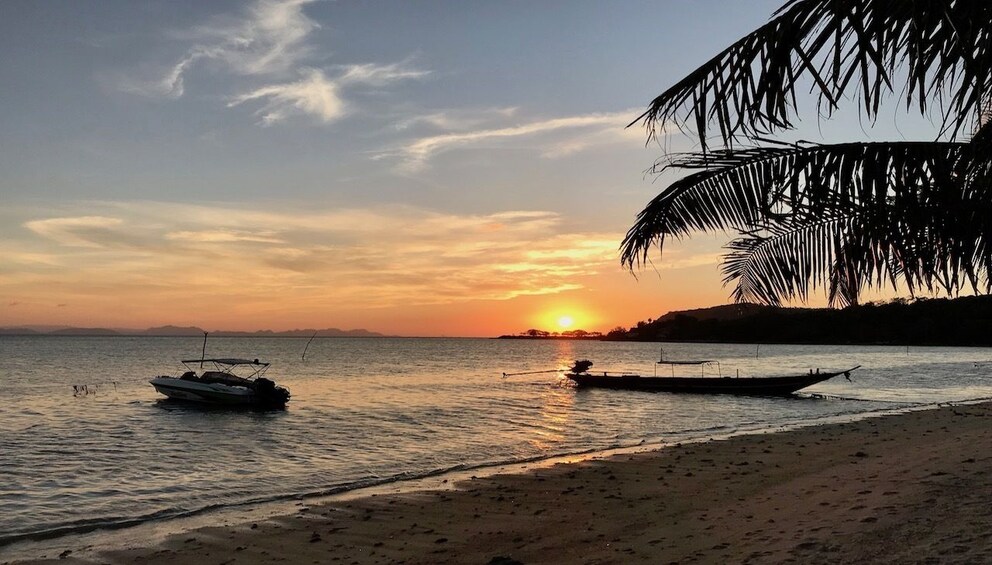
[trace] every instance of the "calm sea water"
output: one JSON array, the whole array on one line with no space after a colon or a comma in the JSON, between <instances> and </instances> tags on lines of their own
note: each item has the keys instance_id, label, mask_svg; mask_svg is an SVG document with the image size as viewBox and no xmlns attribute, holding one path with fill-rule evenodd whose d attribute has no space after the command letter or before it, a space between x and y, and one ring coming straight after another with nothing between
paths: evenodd
<instances>
[{"instance_id":1,"label":"calm sea water","mask_svg":"<svg viewBox=\"0 0 992 565\"><path fill-rule=\"evenodd\" d=\"M946 348L665 344L666 359L708 358L721 361L706 374L774 375L863 365L850 383L841 377L809 388L802 397L785 399L682 395L575 389L563 385L561 374L542 374L503 378L501 373L565 367L575 359L592 359L596 368L654 374L659 344L458 339L317 339L310 345L305 362L300 359L307 339L277 338L211 338L207 355L257 358L273 362L269 375L292 390L293 398L285 412L247 412L199 409L162 401L147 381L153 376L179 373L178 359L200 356L199 338L0 337L0 547L13 541L190 514L211 508L321 494L454 470L648 443L671 442L930 403L992 397L992 349ZM87 394L74 394L73 385L87 385Z\"/></svg>"}]
</instances>

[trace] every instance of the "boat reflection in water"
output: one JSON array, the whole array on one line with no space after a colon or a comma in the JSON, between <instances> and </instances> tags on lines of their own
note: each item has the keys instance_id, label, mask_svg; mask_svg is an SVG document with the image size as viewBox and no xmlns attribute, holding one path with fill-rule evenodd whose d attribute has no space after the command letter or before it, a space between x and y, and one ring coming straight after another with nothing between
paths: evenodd
<instances>
[{"instance_id":1,"label":"boat reflection in water","mask_svg":"<svg viewBox=\"0 0 992 565\"><path fill-rule=\"evenodd\" d=\"M187 370L179 377L163 376L154 378L150 382L157 391L172 399L215 405L262 408L283 408L290 398L289 390L264 377L270 364L255 359L219 358L188 360L181 361ZM209 363L212 367L198 376L190 364L199 364L201 368L204 363ZM251 372L243 377L235 373L238 369Z\"/></svg>"}]
</instances>

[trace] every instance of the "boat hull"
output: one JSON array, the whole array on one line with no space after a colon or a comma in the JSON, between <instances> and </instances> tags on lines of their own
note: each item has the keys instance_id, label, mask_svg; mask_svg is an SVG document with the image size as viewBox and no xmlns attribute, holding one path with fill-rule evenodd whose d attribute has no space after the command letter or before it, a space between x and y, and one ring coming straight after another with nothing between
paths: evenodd
<instances>
[{"instance_id":1,"label":"boat hull","mask_svg":"<svg viewBox=\"0 0 992 565\"><path fill-rule=\"evenodd\" d=\"M845 371L792 376L743 378L727 377L646 377L635 375L600 375L567 373L566 376L581 388L603 388L657 392L711 394L724 394L762 396L787 396L799 390L842 374L847 375L856 368Z\"/></svg>"},{"instance_id":2,"label":"boat hull","mask_svg":"<svg viewBox=\"0 0 992 565\"><path fill-rule=\"evenodd\" d=\"M254 392L244 387L230 386L218 383L203 383L185 380L172 377L158 377L149 382L160 393L172 399L211 404L234 406L251 406L256 404Z\"/></svg>"}]
</instances>

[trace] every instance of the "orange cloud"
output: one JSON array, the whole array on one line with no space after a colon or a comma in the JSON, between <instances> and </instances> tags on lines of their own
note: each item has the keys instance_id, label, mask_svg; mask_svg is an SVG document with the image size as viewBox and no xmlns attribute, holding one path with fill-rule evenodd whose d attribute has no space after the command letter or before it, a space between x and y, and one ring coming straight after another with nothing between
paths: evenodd
<instances>
[{"instance_id":1,"label":"orange cloud","mask_svg":"<svg viewBox=\"0 0 992 565\"><path fill-rule=\"evenodd\" d=\"M341 309L377 309L450 304L556 294L583 289L589 279L605 269L616 270L616 246L621 234L577 233L566 229L558 214L541 211L511 211L489 214L461 215L401 206L307 211L278 211L247 208L151 202L88 204L76 214L27 219L11 243L0 247L0 264L8 265L0 277L0 292L20 302L38 304L71 304L79 316L118 316L118 325L129 325L123 317L150 319L181 304L181 309L231 318L242 312L324 312L329 316ZM120 305L112 312L106 311L109 303Z\"/></svg>"}]
</instances>

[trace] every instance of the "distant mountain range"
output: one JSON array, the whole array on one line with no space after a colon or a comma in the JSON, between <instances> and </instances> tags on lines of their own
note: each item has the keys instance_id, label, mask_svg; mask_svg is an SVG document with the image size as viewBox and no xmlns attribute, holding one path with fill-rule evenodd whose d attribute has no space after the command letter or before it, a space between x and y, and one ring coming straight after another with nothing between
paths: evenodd
<instances>
[{"instance_id":1,"label":"distant mountain range","mask_svg":"<svg viewBox=\"0 0 992 565\"><path fill-rule=\"evenodd\" d=\"M184 327L169 325L144 329L92 328L45 326L0 327L0 335L38 335L61 336L142 336L185 337L203 336L205 329L193 326ZM281 331L263 330L250 332L217 330L208 333L213 337L310 337L316 334L317 337L388 337L383 334L362 329L346 330L336 328L314 329L310 328Z\"/></svg>"}]
</instances>

